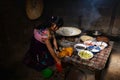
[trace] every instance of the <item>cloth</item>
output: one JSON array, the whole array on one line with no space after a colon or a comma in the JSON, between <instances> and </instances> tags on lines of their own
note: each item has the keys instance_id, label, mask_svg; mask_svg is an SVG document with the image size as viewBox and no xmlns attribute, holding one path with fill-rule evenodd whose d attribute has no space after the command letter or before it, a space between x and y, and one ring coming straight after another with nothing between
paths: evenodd
<instances>
[{"instance_id":1,"label":"cloth","mask_svg":"<svg viewBox=\"0 0 120 80\"><path fill-rule=\"evenodd\" d=\"M43 43L45 42L43 41L49 38L48 36L49 34L47 33L49 33L47 29L41 30L43 29L38 30L34 29L34 35L35 39Z\"/></svg>"},{"instance_id":2,"label":"cloth","mask_svg":"<svg viewBox=\"0 0 120 80\"><path fill-rule=\"evenodd\" d=\"M45 29L45 31L41 31L39 32L34 30L34 36L32 38L29 50L27 52L24 59L24 63L28 66L37 70L40 71L48 67L49 66L51 66L55 64L54 60L49 51L47 48L47 47L43 42L45 41L42 41L48 38L48 34L47 33Z\"/></svg>"}]
</instances>

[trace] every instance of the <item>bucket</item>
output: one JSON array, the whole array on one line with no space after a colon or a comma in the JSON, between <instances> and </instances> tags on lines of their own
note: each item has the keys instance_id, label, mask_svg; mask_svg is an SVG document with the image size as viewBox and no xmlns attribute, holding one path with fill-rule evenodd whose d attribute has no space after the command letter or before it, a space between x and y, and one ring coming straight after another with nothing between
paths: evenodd
<instances>
[{"instance_id":1,"label":"bucket","mask_svg":"<svg viewBox=\"0 0 120 80\"><path fill-rule=\"evenodd\" d=\"M52 76L53 72L50 68L47 68L41 71L41 72L44 78L50 78Z\"/></svg>"}]
</instances>

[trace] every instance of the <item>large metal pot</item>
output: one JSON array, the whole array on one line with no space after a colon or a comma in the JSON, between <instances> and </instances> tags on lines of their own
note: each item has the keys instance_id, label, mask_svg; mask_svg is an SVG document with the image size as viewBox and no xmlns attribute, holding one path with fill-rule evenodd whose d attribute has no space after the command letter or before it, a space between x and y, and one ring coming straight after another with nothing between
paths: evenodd
<instances>
[{"instance_id":1,"label":"large metal pot","mask_svg":"<svg viewBox=\"0 0 120 80\"><path fill-rule=\"evenodd\" d=\"M74 27L63 27L59 28L56 32L58 34L64 36L75 36L80 34L81 32L82 31L78 28Z\"/></svg>"},{"instance_id":2,"label":"large metal pot","mask_svg":"<svg viewBox=\"0 0 120 80\"><path fill-rule=\"evenodd\" d=\"M79 28L73 27L60 27L62 28L58 28L60 29L55 32L61 37L58 39L58 41L59 45L63 47L66 47L73 46L76 42L81 33L81 30Z\"/></svg>"},{"instance_id":3,"label":"large metal pot","mask_svg":"<svg viewBox=\"0 0 120 80\"><path fill-rule=\"evenodd\" d=\"M93 30L93 35L96 36L98 36L102 34L99 30L95 30L94 32Z\"/></svg>"}]
</instances>

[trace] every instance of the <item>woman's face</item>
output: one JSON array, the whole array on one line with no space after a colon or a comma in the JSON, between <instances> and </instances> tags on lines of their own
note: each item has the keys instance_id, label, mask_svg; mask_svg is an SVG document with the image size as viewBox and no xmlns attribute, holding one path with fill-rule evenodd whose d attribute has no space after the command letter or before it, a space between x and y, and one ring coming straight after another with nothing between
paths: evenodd
<instances>
[{"instance_id":1,"label":"woman's face","mask_svg":"<svg viewBox=\"0 0 120 80\"><path fill-rule=\"evenodd\" d=\"M51 27L51 30L54 31L58 30L58 26L57 25L53 23Z\"/></svg>"}]
</instances>

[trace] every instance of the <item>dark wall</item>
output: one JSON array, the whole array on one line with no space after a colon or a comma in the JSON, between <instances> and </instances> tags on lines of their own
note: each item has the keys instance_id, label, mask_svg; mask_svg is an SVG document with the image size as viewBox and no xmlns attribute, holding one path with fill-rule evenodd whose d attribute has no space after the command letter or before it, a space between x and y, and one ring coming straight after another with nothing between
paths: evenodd
<instances>
[{"instance_id":1,"label":"dark wall","mask_svg":"<svg viewBox=\"0 0 120 80\"><path fill-rule=\"evenodd\" d=\"M2 0L0 4L0 10L1 8L0 15L1 20L0 23L0 37L1 35L0 42L0 48L1 50L0 55L1 53L0 60L1 58L0 62L1 66L0 67L7 67L12 66L15 62L20 61L23 56L23 55L25 52L26 46L29 40L29 38L31 35L32 26L33 22L29 20L26 16L25 11L24 0L23 1L15 0L10 1L8 0Z\"/></svg>"},{"instance_id":2,"label":"dark wall","mask_svg":"<svg viewBox=\"0 0 120 80\"><path fill-rule=\"evenodd\" d=\"M115 35L119 35L120 34L119 31L120 30L118 25L120 24L118 23L120 19L119 17L120 15L119 6L120 8L120 1L118 0L76 0L72 1L66 0L53 0L47 1L49 0L44 0L45 8L44 7L45 13L43 14L50 15L58 15L63 17L64 18L64 22L65 22L64 26L73 26L81 28L88 30L100 30L105 33L107 34L108 33ZM118 30L115 29L117 28Z\"/></svg>"}]
</instances>

